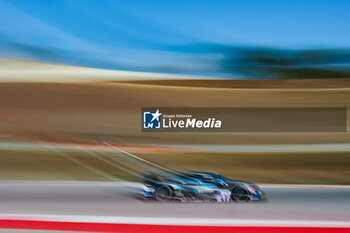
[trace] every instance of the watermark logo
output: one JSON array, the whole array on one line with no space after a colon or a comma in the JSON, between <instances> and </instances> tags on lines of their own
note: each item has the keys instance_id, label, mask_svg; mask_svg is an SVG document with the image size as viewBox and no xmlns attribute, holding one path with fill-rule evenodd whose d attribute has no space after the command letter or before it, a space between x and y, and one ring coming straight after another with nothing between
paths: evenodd
<instances>
[{"instance_id":1,"label":"watermark logo","mask_svg":"<svg viewBox=\"0 0 350 233\"><path fill-rule=\"evenodd\" d=\"M255 108L224 108L214 107L208 108L186 107L182 108L174 107L148 107L142 108L140 119L141 127L142 132L177 132L181 133L190 132L281 132L346 132L347 126L346 116L347 108L293 108L289 107L281 108L263 108L259 107Z\"/></svg>"},{"instance_id":2,"label":"watermark logo","mask_svg":"<svg viewBox=\"0 0 350 233\"><path fill-rule=\"evenodd\" d=\"M162 113L161 113L158 108L157 111L143 111L143 129L160 129L161 127L161 117Z\"/></svg>"}]
</instances>

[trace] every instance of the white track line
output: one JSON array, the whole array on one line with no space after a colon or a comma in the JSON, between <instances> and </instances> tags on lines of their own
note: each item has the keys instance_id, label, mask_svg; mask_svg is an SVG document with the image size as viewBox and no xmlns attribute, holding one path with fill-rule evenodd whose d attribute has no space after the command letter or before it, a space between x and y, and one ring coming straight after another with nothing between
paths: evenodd
<instances>
[{"instance_id":1,"label":"white track line","mask_svg":"<svg viewBox=\"0 0 350 233\"><path fill-rule=\"evenodd\" d=\"M306 220L295 220L257 219L234 219L200 218L168 218L146 217L121 217L99 216L69 215L31 215L9 214L0 214L0 220L21 220L26 221L30 220L35 221L48 221L61 222L104 223L127 224L154 225L171 225L194 226L269 226L308 227L325 227L350 228L350 221L328 221Z\"/></svg>"}]
</instances>

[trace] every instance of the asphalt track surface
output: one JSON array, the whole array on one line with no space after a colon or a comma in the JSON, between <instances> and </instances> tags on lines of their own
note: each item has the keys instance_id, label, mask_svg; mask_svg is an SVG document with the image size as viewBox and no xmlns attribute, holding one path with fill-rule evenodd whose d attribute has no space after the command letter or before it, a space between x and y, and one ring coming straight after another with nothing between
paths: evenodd
<instances>
[{"instance_id":1,"label":"asphalt track surface","mask_svg":"<svg viewBox=\"0 0 350 233\"><path fill-rule=\"evenodd\" d=\"M97 182L53 182L49 183L35 182L0 182L0 214L19 215L70 215L128 217L182 218L248 219L267 220L294 220L327 221L350 221L350 186L340 186L266 185L262 186L269 200L267 203L169 203L143 202L130 197L128 193L134 186L127 183Z\"/></svg>"}]
</instances>

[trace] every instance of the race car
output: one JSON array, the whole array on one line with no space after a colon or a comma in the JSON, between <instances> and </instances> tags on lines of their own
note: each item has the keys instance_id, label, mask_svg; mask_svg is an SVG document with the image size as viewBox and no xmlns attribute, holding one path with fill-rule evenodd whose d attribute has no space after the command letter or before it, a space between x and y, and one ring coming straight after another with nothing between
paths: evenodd
<instances>
[{"instance_id":1,"label":"race car","mask_svg":"<svg viewBox=\"0 0 350 233\"><path fill-rule=\"evenodd\" d=\"M151 199L156 200L162 202L175 200L183 202L203 201L206 202L231 202L231 193L229 189L225 188L220 188L216 185L210 182L201 181L200 179L192 178L188 176L185 176L179 173L153 173L151 174L144 175L144 180L146 184L143 189L143 195L145 199Z\"/></svg>"},{"instance_id":2,"label":"race car","mask_svg":"<svg viewBox=\"0 0 350 233\"><path fill-rule=\"evenodd\" d=\"M257 185L250 182L235 180L226 177L217 173L213 172L202 172L182 172L181 175L187 177L194 178L206 183L210 183L215 185L219 188L229 189L232 200L237 202L258 201L266 201L265 193L260 189Z\"/></svg>"}]
</instances>

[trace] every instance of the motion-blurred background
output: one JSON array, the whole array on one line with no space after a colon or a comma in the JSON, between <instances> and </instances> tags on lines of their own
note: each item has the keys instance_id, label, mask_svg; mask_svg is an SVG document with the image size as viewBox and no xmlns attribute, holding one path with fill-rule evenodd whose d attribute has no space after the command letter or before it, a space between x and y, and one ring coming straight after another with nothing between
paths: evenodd
<instances>
[{"instance_id":1,"label":"motion-blurred background","mask_svg":"<svg viewBox=\"0 0 350 233\"><path fill-rule=\"evenodd\" d=\"M1 0L0 8L0 179L7 180L63 180L106 180L105 176L86 168L87 166L119 179L137 179L100 159L115 159L115 154L105 148L103 142L108 142L147 159L178 168L215 170L231 177L265 183L326 183L349 184L350 180L350 133L141 133L140 112L142 107L160 106L165 107L350 107L350 44L349 15L350 1L340 1L160 1L11 1ZM118 166L125 167L125 161L117 157Z\"/></svg>"}]
</instances>

